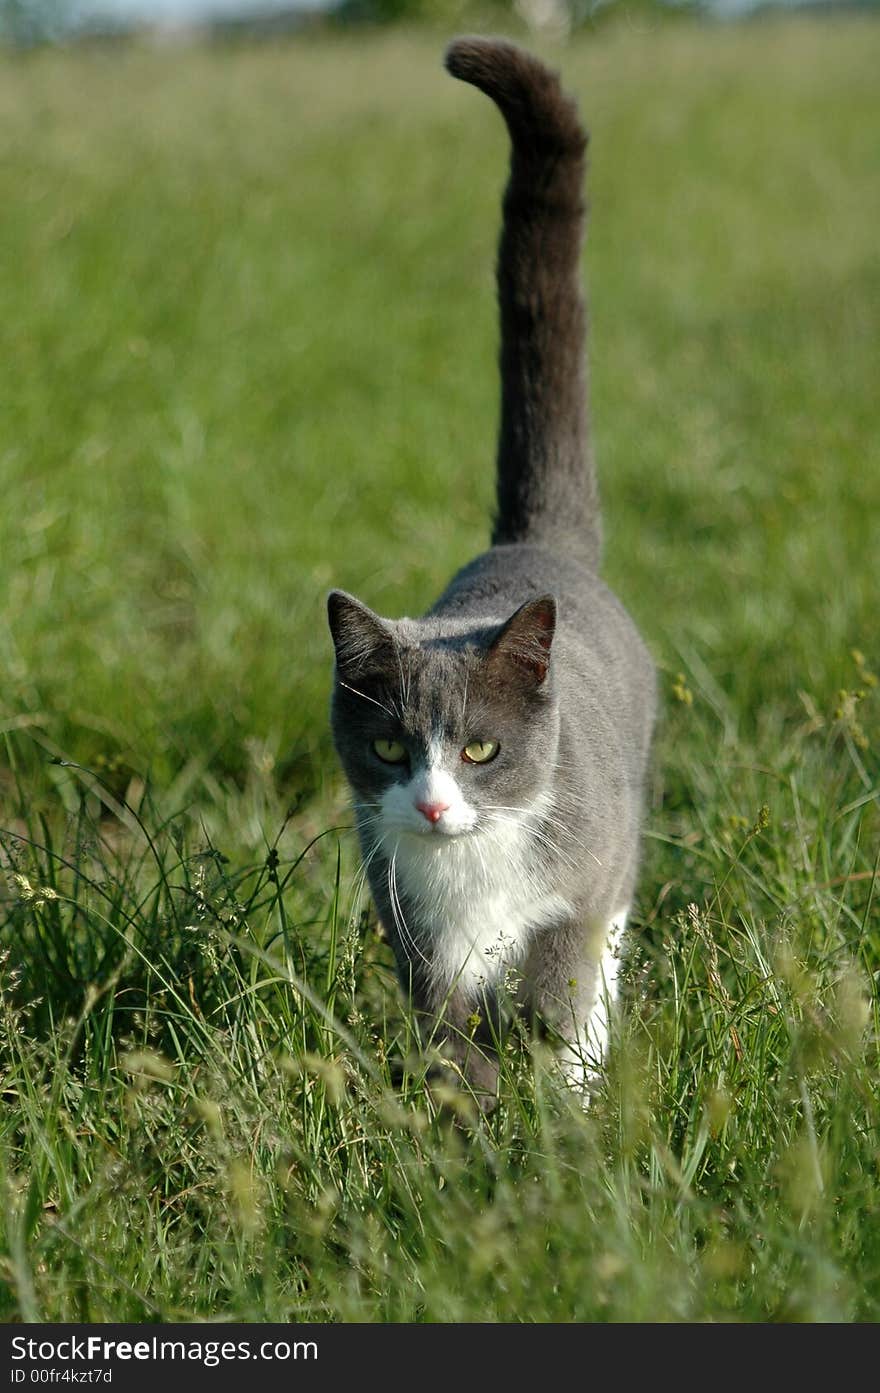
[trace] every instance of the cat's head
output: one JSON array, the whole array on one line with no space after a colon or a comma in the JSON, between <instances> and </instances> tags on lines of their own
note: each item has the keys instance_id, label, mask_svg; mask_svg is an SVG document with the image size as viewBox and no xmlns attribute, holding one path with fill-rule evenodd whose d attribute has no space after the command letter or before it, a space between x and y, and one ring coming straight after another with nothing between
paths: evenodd
<instances>
[{"instance_id":1,"label":"cat's head","mask_svg":"<svg viewBox=\"0 0 880 1393\"><path fill-rule=\"evenodd\" d=\"M460 632L441 634L430 619L389 621L342 591L333 591L328 600L328 616L337 656L331 719L334 741L357 801L362 822L382 837L412 834L441 844L506 819L533 805L552 783L559 727L550 659L556 621L556 601L546 595L527 602L501 625L474 627L462 622Z\"/></svg>"}]
</instances>

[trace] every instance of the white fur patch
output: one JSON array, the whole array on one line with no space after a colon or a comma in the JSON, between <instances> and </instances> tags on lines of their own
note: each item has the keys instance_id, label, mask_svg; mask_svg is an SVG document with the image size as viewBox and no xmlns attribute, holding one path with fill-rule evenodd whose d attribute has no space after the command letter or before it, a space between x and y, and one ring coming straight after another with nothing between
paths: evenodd
<instances>
[{"instance_id":1,"label":"white fur patch","mask_svg":"<svg viewBox=\"0 0 880 1393\"><path fill-rule=\"evenodd\" d=\"M601 1064L607 1051L610 1017L617 999L622 937L626 926L629 910L628 905L611 919L597 976L597 994L587 1025L588 1052Z\"/></svg>"},{"instance_id":2,"label":"white fur patch","mask_svg":"<svg viewBox=\"0 0 880 1393\"><path fill-rule=\"evenodd\" d=\"M584 1089L597 1078L607 1051L610 1021L617 998L622 939L624 934L630 907L628 905L612 917L607 926L602 954L597 968L594 1000L583 1031L574 1045L563 1052L560 1062L571 1085Z\"/></svg>"},{"instance_id":3,"label":"white fur patch","mask_svg":"<svg viewBox=\"0 0 880 1393\"><path fill-rule=\"evenodd\" d=\"M482 987L495 984L526 955L532 930L571 914L571 906L529 868L532 825L544 810L544 800L519 815L506 815L477 829L478 814L468 803L452 775L433 764L404 785L393 786L381 799L382 836L390 864L389 883L397 929L408 951L428 965L440 990L449 991L458 986L475 999ZM415 806L419 802L445 802L448 806L435 824L430 823ZM412 923L405 920L399 893L413 906Z\"/></svg>"}]
</instances>

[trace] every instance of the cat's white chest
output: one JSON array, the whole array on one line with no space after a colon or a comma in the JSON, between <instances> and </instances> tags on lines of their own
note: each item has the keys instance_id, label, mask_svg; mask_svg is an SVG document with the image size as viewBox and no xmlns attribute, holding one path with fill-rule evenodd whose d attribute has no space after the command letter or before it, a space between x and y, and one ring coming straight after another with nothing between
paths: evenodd
<instances>
[{"instance_id":1,"label":"cat's white chest","mask_svg":"<svg viewBox=\"0 0 880 1393\"><path fill-rule=\"evenodd\" d=\"M567 903L550 889L531 863L524 841L528 833L521 827L503 824L467 837L450 839L403 838L396 852L396 876L407 903L412 905L416 922L410 925L414 949L426 959L437 985L446 991L458 987L475 998L482 987L496 985L523 960L535 929L571 911Z\"/></svg>"}]
</instances>

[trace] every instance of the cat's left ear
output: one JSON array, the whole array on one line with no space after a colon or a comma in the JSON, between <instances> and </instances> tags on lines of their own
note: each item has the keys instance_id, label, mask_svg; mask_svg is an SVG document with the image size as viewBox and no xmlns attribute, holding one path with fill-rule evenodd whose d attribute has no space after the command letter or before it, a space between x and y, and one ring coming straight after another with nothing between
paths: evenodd
<instances>
[{"instance_id":1,"label":"cat's left ear","mask_svg":"<svg viewBox=\"0 0 880 1393\"><path fill-rule=\"evenodd\" d=\"M366 671L376 671L395 661L394 636L381 618L354 597L340 590L333 590L328 597L328 621L336 652L337 666L341 675L355 677Z\"/></svg>"},{"instance_id":2,"label":"cat's left ear","mask_svg":"<svg viewBox=\"0 0 880 1393\"><path fill-rule=\"evenodd\" d=\"M488 654L489 666L505 665L524 675L537 687L545 681L549 665L550 653L556 625L556 601L552 595L544 595L522 605L507 622L492 642Z\"/></svg>"}]
</instances>

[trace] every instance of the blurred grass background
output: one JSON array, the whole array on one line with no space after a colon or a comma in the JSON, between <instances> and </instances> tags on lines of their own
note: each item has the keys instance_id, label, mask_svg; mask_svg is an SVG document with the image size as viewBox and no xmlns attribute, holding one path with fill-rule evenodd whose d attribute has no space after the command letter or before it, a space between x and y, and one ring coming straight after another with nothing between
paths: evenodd
<instances>
[{"instance_id":1,"label":"blurred grass background","mask_svg":"<svg viewBox=\"0 0 880 1393\"><path fill-rule=\"evenodd\" d=\"M442 36L422 30L308 35L282 45L84 47L0 58L0 734L0 815L6 871L4 1065L8 1310L31 1319L263 1318L426 1319L876 1318L880 1287L876 1040L877 642L880 26L853 18L719 26L622 24L544 51L562 70L592 130L588 251L593 405L607 527L607 576L641 624L664 673L665 711L658 742L625 1049L589 1119L513 1055L500 1111L467 1140L436 1116L417 1075L396 1099L387 1061L409 1050L384 947L356 911L352 838L319 835L346 818L326 725L330 664L323 597L340 584L386 614L418 613L487 538L497 394L493 268L507 142L492 107L441 71Z\"/></svg>"},{"instance_id":2,"label":"blurred grass background","mask_svg":"<svg viewBox=\"0 0 880 1393\"><path fill-rule=\"evenodd\" d=\"M4 67L0 104L3 208L0 558L7 598L0 637L2 720L26 720L73 759L118 758L163 780L194 763L219 777L241 778L253 740L299 771L325 767L328 656L322 600L331 583L350 587L387 613L416 612L486 539L497 394L492 266L506 138L491 109L444 76L437 37L375 35L274 47L47 52ZM589 255L594 410L608 529L608 572L668 667L700 661L736 724L796 715L799 691L842 686L849 647L872 642L878 482L876 417L878 269L876 26L854 23L610 33L565 52L566 80L580 96L593 133Z\"/></svg>"}]
</instances>

